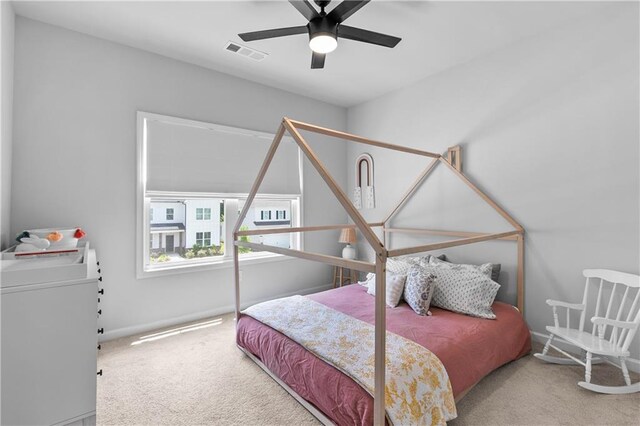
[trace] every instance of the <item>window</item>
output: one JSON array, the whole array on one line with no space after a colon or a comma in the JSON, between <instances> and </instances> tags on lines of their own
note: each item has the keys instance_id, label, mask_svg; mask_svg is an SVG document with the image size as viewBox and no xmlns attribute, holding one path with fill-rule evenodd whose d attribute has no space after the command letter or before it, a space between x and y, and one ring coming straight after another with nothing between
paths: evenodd
<instances>
[{"instance_id":1,"label":"window","mask_svg":"<svg viewBox=\"0 0 640 426\"><path fill-rule=\"evenodd\" d=\"M263 221L272 219L271 218L271 211L269 210L260 210L260 220L264 220Z\"/></svg>"},{"instance_id":2,"label":"window","mask_svg":"<svg viewBox=\"0 0 640 426\"><path fill-rule=\"evenodd\" d=\"M207 247L211 245L211 232L197 232L196 235L196 245L202 246L203 247Z\"/></svg>"},{"instance_id":3,"label":"window","mask_svg":"<svg viewBox=\"0 0 640 426\"><path fill-rule=\"evenodd\" d=\"M234 227L240 212L245 205L247 194L242 192L253 184L255 173L246 171L260 165L263 160L265 139L272 140L273 135L147 113L138 112L138 207L137 276L141 278L167 273L177 273L216 267L233 267L233 250L224 243L231 240ZM302 157L296 144L289 138L284 138L260 189L265 192L257 195L241 225L241 230L257 230L301 226L301 177ZM302 240L300 233L272 233L264 235L241 236L240 240L288 248L301 248ZM283 256L267 252L253 252L250 248L239 247L240 262L275 259ZM181 156L175 157L175 140L180 140ZM215 167L211 166L211 158L217 159Z\"/></svg>"},{"instance_id":4,"label":"window","mask_svg":"<svg viewBox=\"0 0 640 426\"><path fill-rule=\"evenodd\" d=\"M246 198L213 198L204 196L200 198L190 198L166 194L164 197L158 196L148 197L149 210L172 211L174 216L171 222L149 220L147 239L148 255L146 262L148 271L169 269L177 266L200 265L212 262L232 261L232 251L226 249L225 239L231 237L235 222L245 204ZM290 220L268 221L272 210L265 206L275 206L280 215L289 215L283 212L298 211L299 196L277 198L261 196L254 200L239 230L254 230L262 228L284 228L292 226ZM240 240L288 248L300 247L299 234L280 233L276 234L244 236ZM239 247L240 258L273 256L271 253L254 252L249 248ZM189 217L204 218L200 220L184 220ZM264 213L265 220L256 220L255 216L261 217ZM227 215L232 216L232 220L226 220ZM233 214L229 213L229 207L233 210ZM213 210L220 214L212 215Z\"/></svg>"},{"instance_id":5,"label":"window","mask_svg":"<svg viewBox=\"0 0 640 426\"><path fill-rule=\"evenodd\" d=\"M153 221L149 222L149 232L147 236L150 243L149 247L148 264L152 267L161 267L166 268L175 265L186 265L190 263L219 259L225 256L224 245L225 234L224 223L224 214L220 215L217 219L211 222L184 220L206 209L224 212L224 200L213 198L167 198L151 197L149 201L150 209L156 209L173 210L174 219L170 223ZM167 253L175 253L169 257Z\"/></svg>"},{"instance_id":6,"label":"window","mask_svg":"<svg viewBox=\"0 0 640 426\"><path fill-rule=\"evenodd\" d=\"M196 220L211 220L211 208L197 208L196 211Z\"/></svg>"}]
</instances>

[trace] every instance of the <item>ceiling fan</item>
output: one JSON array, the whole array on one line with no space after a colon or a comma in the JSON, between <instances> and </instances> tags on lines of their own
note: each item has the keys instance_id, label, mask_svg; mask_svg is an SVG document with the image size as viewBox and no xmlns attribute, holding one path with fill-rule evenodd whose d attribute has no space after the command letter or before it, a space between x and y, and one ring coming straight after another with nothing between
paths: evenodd
<instances>
[{"instance_id":1,"label":"ceiling fan","mask_svg":"<svg viewBox=\"0 0 640 426\"><path fill-rule=\"evenodd\" d=\"M307 0L288 0L308 21L308 25L258 31L238 34L244 42L308 33L310 39L309 44L312 52L311 69L319 69L324 67L326 54L334 50L337 46L337 39L341 38L393 48L400 42L401 38L353 27L343 25L344 21L369 2L371 0L357 1L343 1L327 14L324 10L331 0L313 0L321 9L319 13Z\"/></svg>"}]
</instances>

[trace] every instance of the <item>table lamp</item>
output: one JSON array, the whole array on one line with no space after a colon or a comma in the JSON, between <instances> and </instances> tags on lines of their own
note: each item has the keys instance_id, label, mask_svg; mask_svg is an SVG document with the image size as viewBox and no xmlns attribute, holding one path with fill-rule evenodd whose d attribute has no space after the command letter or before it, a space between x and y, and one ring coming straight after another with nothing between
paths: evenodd
<instances>
[{"instance_id":1,"label":"table lamp","mask_svg":"<svg viewBox=\"0 0 640 426\"><path fill-rule=\"evenodd\" d=\"M341 232L339 240L340 243L347 243L342 252L342 257L346 259L355 260L357 255L356 248L352 246L356 241L356 233L355 228L344 228Z\"/></svg>"}]
</instances>

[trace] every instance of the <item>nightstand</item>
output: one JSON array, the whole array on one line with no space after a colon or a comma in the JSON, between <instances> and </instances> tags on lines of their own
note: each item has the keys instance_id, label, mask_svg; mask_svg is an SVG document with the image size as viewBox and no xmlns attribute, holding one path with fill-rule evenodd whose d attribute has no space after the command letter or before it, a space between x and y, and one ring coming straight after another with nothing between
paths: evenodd
<instances>
[{"instance_id":1,"label":"nightstand","mask_svg":"<svg viewBox=\"0 0 640 426\"><path fill-rule=\"evenodd\" d=\"M356 283L358 279L356 270L344 267L334 266L334 270L333 287L341 287L346 284L352 284Z\"/></svg>"}]
</instances>

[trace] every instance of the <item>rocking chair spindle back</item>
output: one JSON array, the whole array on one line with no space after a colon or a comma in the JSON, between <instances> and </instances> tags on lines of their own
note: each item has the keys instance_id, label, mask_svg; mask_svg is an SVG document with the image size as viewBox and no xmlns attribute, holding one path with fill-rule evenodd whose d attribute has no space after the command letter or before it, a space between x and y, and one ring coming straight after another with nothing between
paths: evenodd
<instances>
[{"instance_id":1,"label":"rocking chair spindle back","mask_svg":"<svg viewBox=\"0 0 640 426\"><path fill-rule=\"evenodd\" d=\"M547 299L547 303L553 309L554 326L547 326L550 336L542 352L534 355L538 358L550 363L565 364L577 363L585 366L585 381L577 383L582 387L597 392L614 394L640 392L640 383L631 384L626 362L630 355L629 348L640 325L640 276L616 271L600 269L588 269L583 271L586 281L582 303L574 304ZM607 362L621 369L627 386L601 386L590 383L592 363ZM586 353L583 361L551 344L555 337L582 350ZM580 311L579 329L573 329L570 325L570 311ZM559 323L558 308L566 308L566 324L563 326ZM590 288L596 285L598 289L595 304L589 298ZM568 358L560 358L547 355L549 348L553 348ZM586 330L586 317L590 317L591 330ZM618 358L620 365L612 362L610 358ZM601 358L593 358L594 353Z\"/></svg>"}]
</instances>

